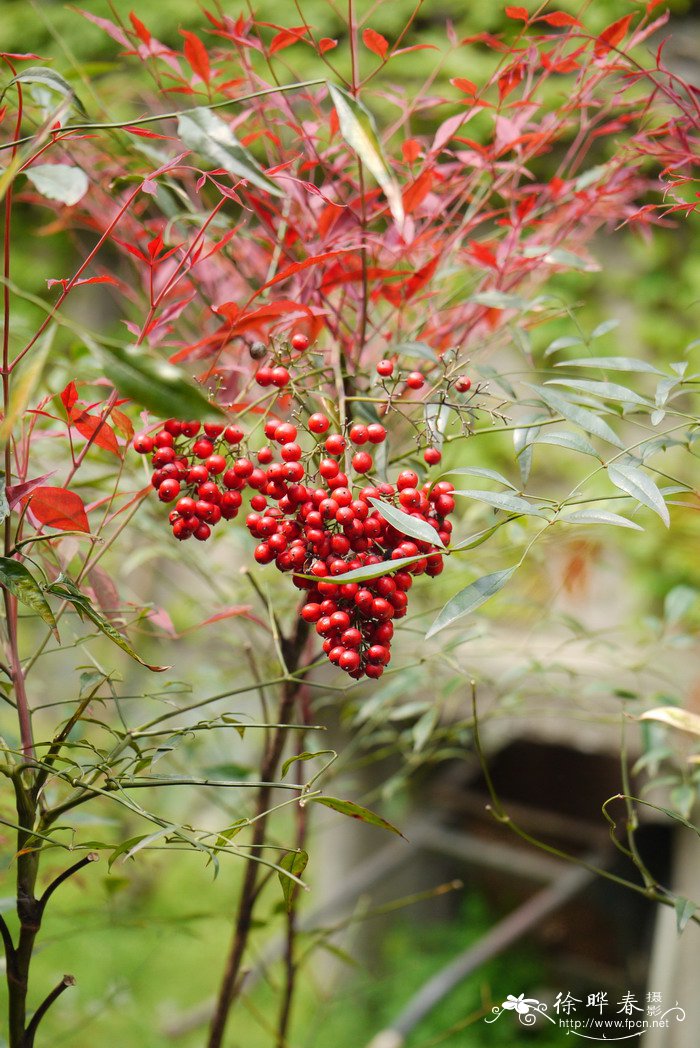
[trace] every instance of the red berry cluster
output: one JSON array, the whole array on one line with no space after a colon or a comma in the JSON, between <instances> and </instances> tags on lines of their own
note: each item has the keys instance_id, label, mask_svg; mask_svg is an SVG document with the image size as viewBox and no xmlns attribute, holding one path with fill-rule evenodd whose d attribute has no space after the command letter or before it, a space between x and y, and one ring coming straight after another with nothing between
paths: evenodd
<instances>
[{"instance_id":1,"label":"red berry cluster","mask_svg":"<svg viewBox=\"0 0 700 1048\"><path fill-rule=\"evenodd\" d=\"M439 575L444 563L436 544L407 537L386 521L371 500L394 503L406 513L432 526L443 545L449 542L452 526L447 518L454 508L453 485L446 481L420 486L417 473L405 469L394 484L366 485L365 474L373 470L373 457L363 446L383 444L387 433L380 423L352 423L346 435L328 432L331 421L322 413L310 415L307 429L319 440L306 456L297 440L297 426L271 418L264 424L265 437L272 443L257 451L257 464L239 453L244 434L240 426L168 420L155 435L140 434L133 440L136 452L152 455L152 482L163 502L176 504L169 517L175 538L207 540L218 520L235 518L241 506L243 489L253 489L246 526L259 543L253 556L260 565L274 562L279 571L294 573L293 584L307 594L301 613L323 639L323 649L333 663L354 677L380 678L389 660L394 618L404 617L414 575ZM340 581L347 572L387 563L387 573L364 581ZM347 453L355 476L351 481L339 460ZM392 573L391 562L405 557L415 561Z\"/></svg>"}]
</instances>

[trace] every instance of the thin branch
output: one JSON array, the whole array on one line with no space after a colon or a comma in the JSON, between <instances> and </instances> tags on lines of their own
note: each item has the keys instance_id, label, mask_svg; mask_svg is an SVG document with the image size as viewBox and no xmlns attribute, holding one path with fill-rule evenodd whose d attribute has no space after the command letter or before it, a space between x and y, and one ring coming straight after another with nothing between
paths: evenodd
<instances>
[{"instance_id":1,"label":"thin branch","mask_svg":"<svg viewBox=\"0 0 700 1048\"><path fill-rule=\"evenodd\" d=\"M66 973L58 985L49 993L45 999L37 1009L28 1026L26 1031L24 1048L33 1048L34 1040L38 1026L50 1008L66 989L75 985L76 981L72 975Z\"/></svg>"}]
</instances>

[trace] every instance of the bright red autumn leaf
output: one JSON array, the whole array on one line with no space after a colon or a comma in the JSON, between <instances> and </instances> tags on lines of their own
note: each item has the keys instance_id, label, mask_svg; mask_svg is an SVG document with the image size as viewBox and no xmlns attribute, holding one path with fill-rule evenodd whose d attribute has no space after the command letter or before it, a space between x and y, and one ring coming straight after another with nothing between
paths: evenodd
<instances>
[{"instance_id":1,"label":"bright red autumn leaf","mask_svg":"<svg viewBox=\"0 0 700 1048\"><path fill-rule=\"evenodd\" d=\"M88 520L82 500L76 493L60 487L38 487L28 496L22 500L24 504L28 503L31 514L38 523L63 531L74 530L89 533L90 529Z\"/></svg>"},{"instance_id":2,"label":"bright red autumn leaf","mask_svg":"<svg viewBox=\"0 0 700 1048\"><path fill-rule=\"evenodd\" d=\"M513 19L528 21L529 16L528 11L522 7L517 7L510 6L505 9L506 16Z\"/></svg>"},{"instance_id":3,"label":"bright red autumn leaf","mask_svg":"<svg viewBox=\"0 0 700 1048\"><path fill-rule=\"evenodd\" d=\"M195 74L198 75L203 82L208 85L211 77L211 72L208 53L202 42L195 34L185 30L180 30L180 34L185 38L184 52L185 58Z\"/></svg>"},{"instance_id":4,"label":"bright red autumn leaf","mask_svg":"<svg viewBox=\"0 0 700 1048\"><path fill-rule=\"evenodd\" d=\"M368 49L381 58L385 60L388 49L388 41L381 34L370 28L363 30L363 42Z\"/></svg>"},{"instance_id":5,"label":"bright red autumn leaf","mask_svg":"<svg viewBox=\"0 0 700 1048\"><path fill-rule=\"evenodd\" d=\"M626 34L633 16L632 14L628 14L610 25L600 35L597 39L595 46L595 55L599 57L606 55L609 51L620 43Z\"/></svg>"},{"instance_id":6,"label":"bright red autumn leaf","mask_svg":"<svg viewBox=\"0 0 700 1048\"><path fill-rule=\"evenodd\" d=\"M551 12L553 13L541 15L536 21L542 21L555 27L564 27L568 26L582 28L582 23L573 16L564 12Z\"/></svg>"},{"instance_id":7,"label":"bright red autumn leaf","mask_svg":"<svg viewBox=\"0 0 700 1048\"><path fill-rule=\"evenodd\" d=\"M478 89L477 85L473 82L465 78L457 77L451 79L450 83L461 91L469 95L475 95Z\"/></svg>"}]
</instances>

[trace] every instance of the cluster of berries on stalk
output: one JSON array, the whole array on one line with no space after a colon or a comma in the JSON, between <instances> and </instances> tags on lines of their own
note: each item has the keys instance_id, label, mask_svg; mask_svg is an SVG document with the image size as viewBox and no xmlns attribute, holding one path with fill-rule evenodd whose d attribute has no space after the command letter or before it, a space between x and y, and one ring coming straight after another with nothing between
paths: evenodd
<instances>
[{"instance_id":1,"label":"cluster of berries on stalk","mask_svg":"<svg viewBox=\"0 0 700 1048\"><path fill-rule=\"evenodd\" d=\"M306 594L300 615L317 630L328 658L355 679L380 677L391 656L392 620L405 616L409 592L415 575L437 576L444 568L440 548L449 543L452 526L448 518L454 508L453 485L446 481L421 485L415 470L401 471L395 484L366 482L375 465L370 449L387 439L383 424L352 422L346 433L330 432L331 424L326 414L314 413L306 421L315 446L306 453L297 439L298 431L294 423L269 417L263 426L268 443L255 453L256 462L244 452L246 435L239 425L170 419L154 434L139 433L134 439L135 451L152 457L152 484L162 502L175 505L168 518L175 538L207 540L218 521L234 519L242 508L244 492L250 491L250 509L245 526L258 541L254 555L260 565L274 562L279 571L292 573L292 583ZM381 515L381 505L389 504L434 529L437 542L408 537ZM365 579L342 578L349 573L370 574L366 569L386 563L387 571ZM439 449L427 448L423 456L429 466L440 461ZM410 558L395 571L391 562Z\"/></svg>"}]
</instances>

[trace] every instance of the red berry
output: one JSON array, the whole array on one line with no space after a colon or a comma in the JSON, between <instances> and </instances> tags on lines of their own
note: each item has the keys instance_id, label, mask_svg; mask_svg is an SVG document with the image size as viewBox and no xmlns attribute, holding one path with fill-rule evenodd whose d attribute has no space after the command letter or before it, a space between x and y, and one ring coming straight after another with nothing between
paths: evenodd
<instances>
[{"instance_id":1,"label":"red berry","mask_svg":"<svg viewBox=\"0 0 700 1048\"><path fill-rule=\"evenodd\" d=\"M194 437L199 432L201 425L198 420L191 420L189 421L185 421L181 423L181 434L189 438Z\"/></svg>"},{"instance_id":2,"label":"red berry","mask_svg":"<svg viewBox=\"0 0 700 1048\"><path fill-rule=\"evenodd\" d=\"M134 437L133 446L135 451L140 454L149 454L153 451L154 445L154 438L144 433L139 433Z\"/></svg>"},{"instance_id":3,"label":"red berry","mask_svg":"<svg viewBox=\"0 0 700 1048\"><path fill-rule=\"evenodd\" d=\"M183 432L183 426L186 424L176 419L167 419L163 426L163 429L174 437L180 436Z\"/></svg>"},{"instance_id":4,"label":"red berry","mask_svg":"<svg viewBox=\"0 0 700 1048\"><path fill-rule=\"evenodd\" d=\"M442 457L441 451L439 449L432 447L427 447L424 452L424 461L429 465L436 465L441 461Z\"/></svg>"},{"instance_id":5,"label":"red berry","mask_svg":"<svg viewBox=\"0 0 700 1048\"><path fill-rule=\"evenodd\" d=\"M391 360L387 359L383 359L377 363L376 368L378 374L383 377L390 377L393 373L394 366Z\"/></svg>"},{"instance_id":6,"label":"red berry","mask_svg":"<svg viewBox=\"0 0 700 1048\"><path fill-rule=\"evenodd\" d=\"M321 434L327 431L330 425L330 422L326 415L319 413L313 413L308 420L308 426L310 431L315 434Z\"/></svg>"},{"instance_id":7,"label":"red berry","mask_svg":"<svg viewBox=\"0 0 700 1048\"><path fill-rule=\"evenodd\" d=\"M264 433L266 437L271 440L274 440L276 435L277 430L280 424L279 420L274 418L270 418L266 420L264 427Z\"/></svg>"},{"instance_id":8,"label":"red berry","mask_svg":"<svg viewBox=\"0 0 700 1048\"><path fill-rule=\"evenodd\" d=\"M365 474L371 470L373 466L373 458L369 453L362 451L364 452L357 452L352 458L352 466L355 471L360 474Z\"/></svg>"},{"instance_id":9,"label":"red berry","mask_svg":"<svg viewBox=\"0 0 700 1048\"><path fill-rule=\"evenodd\" d=\"M362 445L366 443L368 439L367 425L356 423L350 427L349 434L350 440L357 445Z\"/></svg>"},{"instance_id":10,"label":"red berry","mask_svg":"<svg viewBox=\"0 0 700 1048\"><path fill-rule=\"evenodd\" d=\"M273 379L272 370L269 366L263 366L255 373L255 382L262 387L266 387L272 384Z\"/></svg>"},{"instance_id":11,"label":"red berry","mask_svg":"<svg viewBox=\"0 0 700 1048\"><path fill-rule=\"evenodd\" d=\"M301 446L294 442L292 442L287 444L283 445L281 452L282 459L286 462L290 462L297 461L301 458L302 452Z\"/></svg>"},{"instance_id":12,"label":"red berry","mask_svg":"<svg viewBox=\"0 0 700 1048\"><path fill-rule=\"evenodd\" d=\"M173 447L174 443L174 439L173 435L166 431L161 431L154 437L154 443L156 447Z\"/></svg>"},{"instance_id":13,"label":"red berry","mask_svg":"<svg viewBox=\"0 0 700 1048\"><path fill-rule=\"evenodd\" d=\"M158 496L161 501L166 502L170 502L177 497L180 491L180 482L174 479L166 479L158 486Z\"/></svg>"},{"instance_id":14,"label":"red berry","mask_svg":"<svg viewBox=\"0 0 700 1048\"><path fill-rule=\"evenodd\" d=\"M297 428L293 424L284 422L279 424L276 430L274 439L280 444L287 444L295 441L297 434Z\"/></svg>"},{"instance_id":15,"label":"red berry","mask_svg":"<svg viewBox=\"0 0 700 1048\"><path fill-rule=\"evenodd\" d=\"M175 507L178 513L182 516L192 516L195 512L195 507L196 505L195 500L188 496L184 496L183 498L179 499Z\"/></svg>"},{"instance_id":16,"label":"red berry","mask_svg":"<svg viewBox=\"0 0 700 1048\"><path fill-rule=\"evenodd\" d=\"M233 468L234 474L240 478L249 478L254 471L254 465L249 459L241 458L234 463Z\"/></svg>"},{"instance_id":17,"label":"red berry","mask_svg":"<svg viewBox=\"0 0 700 1048\"><path fill-rule=\"evenodd\" d=\"M334 455L340 455L345 450L346 444L344 437L340 434L332 434L325 440L325 447L328 453Z\"/></svg>"},{"instance_id":18,"label":"red berry","mask_svg":"<svg viewBox=\"0 0 700 1048\"><path fill-rule=\"evenodd\" d=\"M416 488L419 480L418 475L413 470L405 470L400 472L396 482L396 486L399 491L408 488Z\"/></svg>"},{"instance_id":19,"label":"red berry","mask_svg":"<svg viewBox=\"0 0 700 1048\"><path fill-rule=\"evenodd\" d=\"M169 447L161 447L156 450L153 456L152 463L157 469L175 461L176 454L173 448Z\"/></svg>"},{"instance_id":20,"label":"red berry","mask_svg":"<svg viewBox=\"0 0 700 1048\"><path fill-rule=\"evenodd\" d=\"M455 388L458 392L462 393L466 393L470 390L472 385L471 380L467 377L462 377L457 380L455 384Z\"/></svg>"},{"instance_id":21,"label":"red berry","mask_svg":"<svg viewBox=\"0 0 700 1048\"><path fill-rule=\"evenodd\" d=\"M265 542L258 545L254 552L254 557L257 563L262 564L268 564L274 559L275 555L268 544Z\"/></svg>"},{"instance_id":22,"label":"red berry","mask_svg":"<svg viewBox=\"0 0 700 1048\"><path fill-rule=\"evenodd\" d=\"M206 436L212 439L218 438L224 431L224 425L221 423L213 423L209 422L204 424L203 429Z\"/></svg>"},{"instance_id":23,"label":"red berry","mask_svg":"<svg viewBox=\"0 0 700 1048\"><path fill-rule=\"evenodd\" d=\"M238 444L243 438L244 434L242 429L236 425L230 425L224 431L223 436L225 441L230 444Z\"/></svg>"},{"instance_id":24,"label":"red berry","mask_svg":"<svg viewBox=\"0 0 700 1048\"><path fill-rule=\"evenodd\" d=\"M319 464L319 474L325 479L330 479L336 476L340 472L338 464L335 460L326 458L321 460Z\"/></svg>"},{"instance_id":25,"label":"red berry","mask_svg":"<svg viewBox=\"0 0 700 1048\"><path fill-rule=\"evenodd\" d=\"M406 385L410 388L416 390L422 388L425 382L425 379L422 373L417 371L413 371L408 374L406 378Z\"/></svg>"},{"instance_id":26,"label":"red berry","mask_svg":"<svg viewBox=\"0 0 700 1048\"><path fill-rule=\"evenodd\" d=\"M205 463L210 474L217 475L223 472L226 468L226 460L224 456L216 454L214 454L207 459Z\"/></svg>"},{"instance_id":27,"label":"red berry","mask_svg":"<svg viewBox=\"0 0 700 1048\"><path fill-rule=\"evenodd\" d=\"M288 384L290 380L290 374L287 368L282 366L275 366L271 372L271 377L272 383L279 388L282 388Z\"/></svg>"},{"instance_id":28,"label":"red berry","mask_svg":"<svg viewBox=\"0 0 700 1048\"><path fill-rule=\"evenodd\" d=\"M339 667L344 670L350 672L360 669L361 657L357 651L350 649L345 649L340 656L338 663Z\"/></svg>"},{"instance_id":29,"label":"red berry","mask_svg":"<svg viewBox=\"0 0 700 1048\"><path fill-rule=\"evenodd\" d=\"M185 520L181 519L173 523L173 533L174 537L181 541L185 540L191 537L193 531Z\"/></svg>"},{"instance_id":30,"label":"red berry","mask_svg":"<svg viewBox=\"0 0 700 1048\"><path fill-rule=\"evenodd\" d=\"M193 454L198 458L203 459L207 459L212 455L213 449L213 443L207 438L200 438L193 444L192 449Z\"/></svg>"},{"instance_id":31,"label":"red berry","mask_svg":"<svg viewBox=\"0 0 700 1048\"><path fill-rule=\"evenodd\" d=\"M268 446L264 446L258 451L256 456L258 461L261 465L267 465L271 463L273 459L273 454L272 449Z\"/></svg>"},{"instance_id":32,"label":"red berry","mask_svg":"<svg viewBox=\"0 0 700 1048\"><path fill-rule=\"evenodd\" d=\"M321 609L319 603L307 603L302 609L300 613L302 618L308 623L314 623L318 621L321 616Z\"/></svg>"},{"instance_id":33,"label":"red berry","mask_svg":"<svg viewBox=\"0 0 700 1048\"><path fill-rule=\"evenodd\" d=\"M203 464L197 464L189 469L187 475L187 482L190 484L199 484L205 482L208 478L209 475L207 467Z\"/></svg>"},{"instance_id":34,"label":"red berry","mask_svg":"<svg viewBox=\"0 0 700 1048\"><path fill-rule=\"evenodd\" d=\"M310 341L307 335L298 331L291 337L291 345L293 349L299 352L303 352L309 347Z\"/></svg>"},{"instance_id":35,"label":"red berry","mask_svg":"<svg viewBox=\"0 0 700 1048\"><path fill-rule=\"evenodd\" d=\"M201 523L193 532L195 538L200 541L205 541L209 538L211 534L211 530L209 526L205 523Z\"/></svg>"},{"instance_id":36,"label":"red berry","mask_svg":"<svg viewBox=\"0 0 700 1048\"><path fill-rule=\"evenodd\" d=\"M369 441L374 444L379 444L383 443L387 435L384 426L378 423L371 423L367 426L367 430Z\"/></svg>"}]
</instances>

